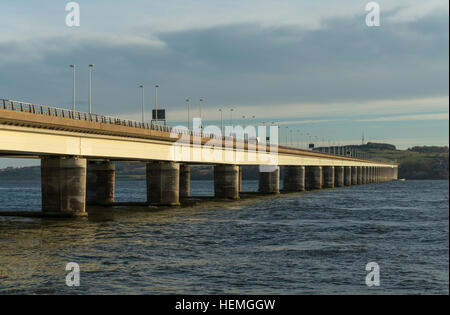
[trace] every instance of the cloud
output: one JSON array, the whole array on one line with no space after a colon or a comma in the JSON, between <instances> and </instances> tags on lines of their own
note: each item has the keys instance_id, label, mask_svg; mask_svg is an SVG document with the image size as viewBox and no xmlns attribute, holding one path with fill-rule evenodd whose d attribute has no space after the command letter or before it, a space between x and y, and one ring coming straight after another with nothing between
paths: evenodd
<instances>
[{"instance_id":1,"label":"cloud","mask_svg":"<svg viewBox=\"0 0 450 315\"><path fill-rule=\"evenodd\" d=\"M433 114L427 114L405 115L396 116L382 117L373 118L365 119L361 119L357 121L364 122L383 122L404 121L408 121L429 120L449 120L449 113L435 113Z\"/></svg>"},{"instance_id":2,"label":"cloud","mask_svg":"<svg viewBox=\"0 0 450 315\"><path fill-rule=\"evenodd\" d=\"M421 114L433 112L443 112L448 110L449 102L449 97L430 97L428 98L406 99L391 100L393 99L386 99L371 101L312 103L282 104L278 104L271 106L265 106L263 111L260 107L252 105L243 105L236 107L230 106L226 104L221 104L217 107L211 107L208 103L204 104L202 114L205 120L218 120L219 116L218 107L224 109L224 118L229 119L229 109L234 108L234 117L238 119L244 115L248 117L256 116L257 121L275 121L279 124L293 124L322 123L343 120L354 121L358 120L362 117L386 115L402 115ZM171 121L184 121L186 118L186 107L169 111L168 116ZM139 114L131 113L124 115L129 119L139 120ZM197 115L197 111L196 104L191 106L191 115ZM296 119L302 117L305 119Z\"/></svg>"},{"instance_id":3,"label":"cloud","mask_svg":"<svg viewBox=\"0 0 450 315\"><path fill-rule=\"evenodd\" d=\"M249 106L270 108L279 104L325 104L434 97L448 95L448 25L448 17L440 13L411 22L386 22L380 28L372 29L365 26L363 16L324 19L321 29L307 29L297 26L264 26L254 23L237 24L159 33L141 30L139 35L88 34L65 37L37 36L33 39L19 38L0 43L2 92L15 98L26 98L35 103L36 99L53 104L70 104L71 77L65 67L72 63L84 65L95 62L95 98L98 110L118 114L133 111L137 102L137 84L143 82L149 85L161 83L160 100L170 111L183 106L185 97L206 97L211 106ZM80 100L86 100L86 75L80 72ZM301 114L297 110L290 115Z\"/></svg>"}]
</instances>

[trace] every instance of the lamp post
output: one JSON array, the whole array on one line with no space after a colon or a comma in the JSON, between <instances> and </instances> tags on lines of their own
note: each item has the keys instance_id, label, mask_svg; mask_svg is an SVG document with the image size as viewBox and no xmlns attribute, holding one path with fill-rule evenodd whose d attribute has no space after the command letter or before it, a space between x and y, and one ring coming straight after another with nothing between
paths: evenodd
<instances>
[{"instance_id":1,"label":"lamp post","mask_svg":"<svg viewBox=\"0 0 450 315\"><path fill-rule=\"evenodd\" d=\"M307 148L312 149L308 146L310 146L312 139L311 140L311 136L308 132L307 134L306 134L308 138L309 136L309 142L307 146Z\"/></svg>"},{"instance_id":2,"label":"lamp post","mask_svg":"<svg viewBox=\"0 0 450 315\"><path fill-rule=\"evenodd\" d=\"M233 127L232 114L234 110L235 109L230 109L230 126Z\"/></svg>"},{"instance_id":3,"label":"lamp post","mask_svg":"<svg viewBox=\"0 0 450 315\"><path fill-rule=\"evenodd\" d=\"M202 118L202 108L204 99L202 98L200 98L199 101L199 116L201 120ZM202 124L203 126L203 123Z\"/></svg>"},{"instance_id":4,"label":"lamp post","mask_svg":"<svg viewBox=\"0 0 450 315\"><path fill-rule=\"evenodd\" d=\"M92 112L92 70L94 66L94 64L89 64L88 68L89 72L89 114L93 113Z\"/></svg>"},{"instance_id":5,"label":"lamp post","mask_svg":"<svg viewBox=\"0 0 450 315\"><path fill-rule=\"evenodd\" d=\"M76 98L75 100L76 96L76 91L75 78L76 66L77 65L73 64L69 66L72 68L73 68L73 107L72 111L75 112L76 108Z\"/></svg>"},{"instance_id":6,"label":"lamp post","mask_svg":"<svg viewBox=\"0 0 450 315\"><path fill-rule=\"evenodd\" d=\"M160 86L161 85L157 84L155 86L155 119L157 125L158 123L158 89Z\"/></svg>"},{"instance_id":7,"label":"lamp post","mask_svg":"<svg viewBox=\"0 0 450 315\"><path fill-rule=\"evenodd\" d=\"M190 129L190 99L188 98L186 98L187 108L187 125L189 131Z\"/></svg>"},{"instance_id":8,"label":"lamp post","mask_svg":"<svg viewBox=\"0 0 450 315\"><path fill-rule=\"evenodd\" d=\"M285 139L286 137L285 142L286 147L288 144L288 131L289 127L287 125L285 128L286 130Z\"/></svg>"},{"instance_id":9,"label":"lamp post","mask_svg":"<svg viewBox=\"0 0 450 315\"><path fill-rule=\"evenodd\" d=\"M138 86L142 89L142 123L144 124L145 119L144 118L144 85L142 84Z\"/></svg>"},{"instance_id":10,"label":"lamp post","mask_svg":"<svg viewBox=\"0 0 450 315\"><path fill-rule=\"evenodd\" d=\"M223 113L222 109L217 110L220 112L220 129L223 137Z\"/></svg>"},{"instance_id":11,"label":"lamp post","mask_svg":"<svg viewBox=\"0 0 450 315\"><path fill-rule=\"evenodd\" d=\"M246 125L246 116L244 115L242 116L243 120L243 127L245 131Z\"/></svg>"}]
</instances>

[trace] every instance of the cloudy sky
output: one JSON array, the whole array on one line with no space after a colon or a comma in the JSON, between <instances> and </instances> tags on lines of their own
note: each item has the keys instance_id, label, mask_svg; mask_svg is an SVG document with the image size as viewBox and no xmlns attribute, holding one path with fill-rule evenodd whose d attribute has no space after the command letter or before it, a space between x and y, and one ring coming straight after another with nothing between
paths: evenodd
<instances>
[{"instance_id":1,"label":"cloudy sky","mask_svg":"<svg viewBox=\"0 0 450 315\"><path fill-rule=\"evenodd\" d=\"M205 98L204 117L208 123L217 124L221 107L229 120L229 109L234 108L234 123L243 116L256 116L256 122L271 122L336 143L360 143L363 131L367 140L392 143L402 148L418 145L448 145L449 109L449 4L447 0L413 1L378 1L381 8L381 26L369 28L365 22L367 1L235 0L130 0L126 1L80 0L80 27L67 27L65 6L68 1L54 0L32 0L24 1L2 0L0 4L0 97L66 108L70 108L72 100L72 73L69 64L77 64L77 104L79 110L86 111L88 96L88 64L95 63L93 75L93 112L137 120L140 116L140 84L146 85L146 105L149 112L154 105L154 84L161 84L158 94L160 106L165 107L171 125L186 124L186 97L191 97L193 113L197 113L199 97ZM0 166L37 163L0 159Z\"/></svg>"}]
</instances>

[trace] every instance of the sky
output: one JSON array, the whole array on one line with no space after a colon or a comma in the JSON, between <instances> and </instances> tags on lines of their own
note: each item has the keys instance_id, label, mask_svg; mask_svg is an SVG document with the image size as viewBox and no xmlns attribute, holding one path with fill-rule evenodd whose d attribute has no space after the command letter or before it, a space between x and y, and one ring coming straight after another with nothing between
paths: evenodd
<instances>
[{"instance_id":1,"label":"sky","mask_svg":"<svg viewBox=\"0 0 450 315\"><path fill-rule=\"evenodd\" d=\"M69 27L65 25L67 0L31 0L25 1L1 0L0 5L0 97L56 107L72 108L72 64L77 64L77 110L88 111L88 65L93 63L93 112L140 121L140 83L145 86L146 118L154 106L154 85L159 83L158 98L159 107L166 108L169 125L186 125L187 113L185 99L189 96L193 114L198 114L199 99L204 98L203 117L207 124L219 124L219 109L224 109L224 120L229 120L230 108L234 108L233 123L243 123L242 116L255 117L255 123L272 122L281 126L281 142L287 129L311 135L320 143L352 144L360 143L363 132L367 141L391 143L402 149L418 145L448 145L449 111L449 3L445 0L415 1L376 1L380 6L380 26L368 27L365 22L367 1L233 0L130 0L126 1L80 0L80 27ZM37 160L0 159L0 167L39 164Z\"/></svg>"}]
</instances>

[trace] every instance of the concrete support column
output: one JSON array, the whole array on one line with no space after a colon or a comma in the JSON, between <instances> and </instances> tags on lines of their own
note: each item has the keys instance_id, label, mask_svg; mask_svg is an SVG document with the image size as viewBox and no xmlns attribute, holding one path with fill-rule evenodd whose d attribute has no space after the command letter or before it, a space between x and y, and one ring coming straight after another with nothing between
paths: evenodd
<instances>
[{"instance_id":1,"label":"concrete support column","mask_svg":"<svg viewBox=\"0 0 450 315\"><path fill-rule=\"evenodd\" d=\"M147 163L146 177L147 179L147 199L148 203L156 205L179 205L180 171L180 163L164 161L155 161Z\"/></svg>"},{"instance_id":2,"label":"concrete support column","mask_svg":"<svg viewBox=\"0 0 450 315\"><path fill-rule=\"evenodd\" d=\"M352 167L349 166L345 166L344 169L344 185L347 186L351 186L352 184Z\"/></svg>"},{"instance_id":3,"label":"concrete support column","mask_svg":"<svg viewBox=\"0 0 450 315\"><path fill-rule=\"evenodd\" d=\"M86 182L86 204L89 205L95 205L97 202L97 180L96 167L97 163L94 161L87 161Z\"/></svg>"},{"instance_id":4,"label":"concrete support column","mask_svg":"<svg viewBox=\"0 0 450 315\"><path fill-rule=\"evenodd\" d=\"M357 185L358 181L358 167L356 167L352 166L351 169L351 184L353 185Z\"/></svg>"},{"instance_id":5,"label":"concrete support column","mask_svg":"<svg viewBox=\"0 0 450 315\"><path fill-rule=\"evenodd\" d=\"M280 167L278 166L267 166L267 171L259 172L259 192L265 194L277 194L279 193L280 171Z\"/></svg>"},{"instance_id":6,"label":"concrete support column","mask_svg":"<svg viewBox=\"0 0 450 315\"><path fill-rule=\"evenodd\" d=\"M304 191L305 189L305 167L303 166L287 166L284 175L283 184L284 182L284 190L289 191Z\"/></svg>"},{"instance_id":7,"label":"concrete support column","mask_svg":"<svg viewBox=\"0 0 450 315\"><path fill-rule=\"evenodd\" d=\"M58 157L46 157L41 159L41 174L42 196L42 212L49 213L73 216L86 215L86 159Z\"/></svg>"},{"instance_id":8,"label":"concrete support column","mask_svg":"<svg viewBox=\"0 0 450 315\"><path fill-rule=\"evenodd\" d=\"M214 165L214 187L215 197L220 198L239 199L239 166L235 165Z\"/></svg>"},{"instance_id":9,"label":"concrete support column","mask_svg":"<svg viewBox=\"0 0 450 315\"><path fill-rule=\"evenodd\" d=\"M335 166L334 169L335 181L334 183L335 187L340 187L344 186L345 183L344 168L343 166Z\"/></svg>"},{"instance_id":10,"label":"concrete support column","mask_svg":"<svg viewBox=\"0 0 450 315\"><path fill-rule=\"evenodd\" d=\"M332 166L324 166L323 168L322 166L323 182L323 187L326 188L334 188L335 176L335 168Z\"/></svg>"},{"instance_id":11,"label":"concrete support column","mask_svg":"<svg viewBox=\"0 0 450 315\"><path fill-rule=\"evenodd\" d=\"M374 182L373 175L373 167L369 166L371 167L368 167L368 183L372 183Z\"/></svg>"},{"instance_id":12,"label":"concrete support column","mask_svg":"<svg viewBox=\"0 0 450 315\"><path fill-rule=\"evenodd\" d=\"M368 167L362 167L363 172L362 181L363 184L367 184L368 182Z\"/></svg>"},{"instance_id":13,"label":"concrete support column","mask_svg":"<svg viewBox=\"0 0 450 315\"><path fill-rule=\"evenodd\" d=\"M107 160L96 165L96 193L97 203L101 205L105 205L110 204L114 202L115 188L115 165Z\"/></svg>"},{"instance_id":14,"label":"concrete support column","mask_svg":"<svg viewBox=\"0 0 450 315\"><path fill-rule=\"evenodd\" d=\"M180 169L180 177L179 182L180 180L180 185L179 192L180 198L185 198L190 197L190 182L191 176L190 169L190 165L186 164L181 164Z\"/></svg>"},{"instance_id":15,"label":"concrete support column","mask_svg":"<svg viewBox=\"0 0 450 315\"><path fill-rule=\"evenodd\" d=\"M322 189L323 183L322 167L320 166L307 166L306 169L306 179L305 177L306 189L309 190L318 189Z\"/></svg>"},{"instance_id":16,"label":"concrete support column","mask_svg":"<svg viewBox=\"0 0 450 315\"><path fill-rule=\"evenodd\" d=\"M394 172L393 178L394 180L398 180L398 166L395 166L393 170Z\"/></svg>"},{"instance_id":17,"label":"concrete support column","mask_svg":"<svg viewBox=\"0 0 450 315\"><path fill-rule=\"evenodd\" d=\"M239 188L239 193L242 192L242 166L239 166L239 186L238 190Z\"/></svg>"},{"instance_id":18,"label":"concrete support column","mask_svg":"<svg viewBox=\"0 0 450 315\"><path fill-rule=\"evenodd\" d=\"M358 169L358 171L357 184L360 185L363 183L363 167L359 166L357 167Z\"/></svg>"},{"instance_id":19,"label":"concrete support column","mask_svg":"<svg viewBox=\"0 0 450 315\"><path fill-rule=\"evenodd\" d=\"M87 164L87 172L86 195L86 204L89 205L105 205L110 204L114 202L115 188L115 165L109 161L96 162L94 161L89 161Z\"/></svg>"}]
</instances>

